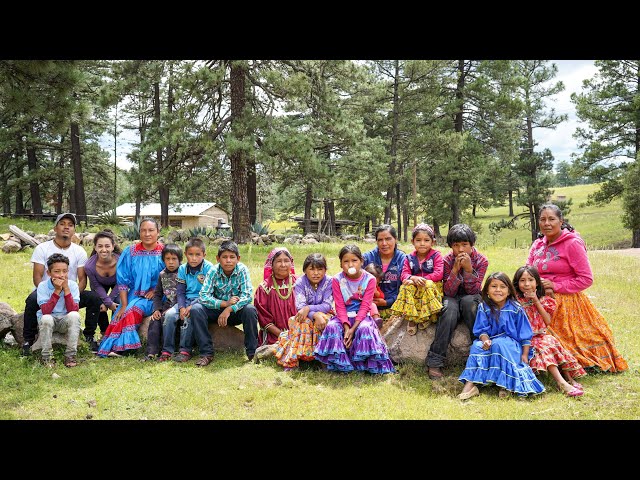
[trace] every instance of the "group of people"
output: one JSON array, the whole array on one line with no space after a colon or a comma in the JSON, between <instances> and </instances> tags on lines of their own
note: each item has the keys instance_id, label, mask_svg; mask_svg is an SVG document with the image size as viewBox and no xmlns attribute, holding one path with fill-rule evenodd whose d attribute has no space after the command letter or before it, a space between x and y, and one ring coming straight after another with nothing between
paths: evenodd
<instances>
[{"instance_id":1,"label":"group of people","mask_svg":"<svg viewBox=\"0 0 640 480\"><path fill-rule=\"evenodd\" d=\"M27 354L38 332L42 337L42 361L52 365L51 335L55 330L68 335L65 366L75 367L80 325L79 308L87 307L84 335L91 349L101 357L127 355L143 346L137 330L145 317L151 316L144 360L187 362L192 358L194 343L199 349L198 367L210 365L214 355L210 324L243 326L245 352L250 361L259 347L270 346L279 364L287 370L315 360L326 370L344 372L357 370L380 374L395 372L380 328L384 321L406 320L408 336L435 322L435 336L424 362L430 379L442 379L449 344L459 321L465 323L474 338L466 365L459 379L464 385L459 397L464 400L479 394L479 386L498 385L500 396L539 394L545 389L535 374L547 370L565 394L572 397L583 395L583 386L577 381L590 367L615 373L629 368L614 344L611 328L583 291L594 282L584 242L563 217L559 207L548 203L541 208L539 218L541 237L533 243L526 264L517 270L512 279L503 272L494 272L485 279L489 260L475 248L476 235L466 223L450 227L446 240L451 251L443 256L435 247L435 231L427 224L419 224L412 230L413 253L407 254L398 248L397 233L391 225L381 225L375 232L377 247L363 255L357 245L345 245L339 252L340 272L328 276L326 258L315 252L304 259L301 275L297 276L293 256L284 246L272 249L264 264L263 279L254 293L248 268L241 262L237 244L228 240L219 246L215 265L206 259L206 245L198 238L189 239L183 250L177 245L158 243L159 227L153 218L144 218L140 225L140 242L120 250L112 231L105 230L95 235L93 252L88 259L83 248L70 242L77 223L74 214L62 214L55 220L55 239L37 246L32 256L35 291L26 300L23 352ZM99 346L93 337L98 325L103 335ZM92 290L86 290L88 276Z\"/></svg>"}]
</instances>

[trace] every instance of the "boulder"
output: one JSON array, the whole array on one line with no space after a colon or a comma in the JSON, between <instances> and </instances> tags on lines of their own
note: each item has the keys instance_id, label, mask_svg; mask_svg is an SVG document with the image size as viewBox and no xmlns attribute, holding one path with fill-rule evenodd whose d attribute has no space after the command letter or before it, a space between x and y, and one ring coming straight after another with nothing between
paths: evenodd
<instances>
[{"instance_id":1,"label":"boulder","mask_svg":"<svg viewBox=\"0 0 640 480\"><path fill-rule=\"evenodd\" d=\"M172 230L167 233L166 236L167 243L175 243L181 240L181 236L184 231L180 229L176 229L178 230Z\"/></svg>"},{"instance_id":2,"label":"boulder","mask_svg":"<svg viewBox=\"0 0 640 480\"><path fill-rule=\"evenodd\" d=\"M333 241L332 237L328 235L321 233L319 234L317 234L317 239L321 242L325 243L329 243Z\"/></svg>"},{"instance_id":3,"label":"boulder","mask_svg":"<svg viewBox=\"0 0 640 480\"><path fill-rule=\"evenodd\" d=\"M6 233L4 234L0 234L0 239L3 241L8 241L12 235L10 233Z\"/></svg>"},{"instance_id":4,"label":"boulder","mask_svg":"<svg viewBox=\"0 0 640 480\"><path fill-rule=\"evenodd\" d=\"M216 322L209 325L209 332L212 337L214 345L214 351L231 351L229 350L244 352L244 332L235 326L219 327ZM149 316L144 318L138 332L139 335L142 340L146 340L151 317ZM176 350L178 346L176 345Z\"/></svg>"},{"instance_id":5,"label":"boulder","mask_svg":"<svg viewBox=\"0 0 640 480\"><path fill-rule=\"evenodd\" d=\"M2 247L2 251L5 253L15 253L21 250L22 247L21 244L10 240L11 241L6 241Z\"/></svg>"},{"instance_id":6,"label":"boulder","mask_svg":"<svg viewBox=\"0 0 640 480\"><path fill-rule=\"evenodd\" d=\"M94 241L95 235L94 233L87 233L82 239L81 244L84 245L93 245Z\"/></svg>"},{"instance_id":7,"label":"boulder","mask_svg":"<svg viewBox=\"0 0 640 480\"><path fill-rule=\"evenodd\" d=\"M71 239L72 242L79 245L81 241L80 237L76 234L74 232L74 234Z\"/></svg>"},{"instance_id":8,"label":"boulder","mask_svg":"<svg viewBox=\"0 0 640 480\"><path fill-rule=\"evenodd\" d=\"M362 239L362 238L356 235L345 235L341 238L345 241L361 241Z\"/></svg>"},{"instance_id":9,"label":"boulder","mask_svg":"<svg viewBox=\"0 0 640 480\"><path fill-rule=\"evenodd\" d=\"M38 234L34 236L34 239L41 243L43 243L50 240L50 237L46 235L42 234Z\"/></svg>"},{"instance_id":10,"label":"boulder","mask_svg":"<svg viewBox=\"0 0 640 480\"><path fill-rule=\"evenodd\" d=\"M271 242L276 242L277 240L277 238L275 234L269 234L268 237Z\"/></svg>"},{"instance_id":11,"label":"boulder","mask_svg":"<svg viewBox=\"0 0 640 480\"><path fill-rule=\"evenodd\" d=\"M316 233L307 233L303 238L303 239L307 239L312 238L318 241L320 241L320 234Z\"/></svg>"},{"instance_id":12,"label":"boulder","mask_svg":"<svg viewBox=\"0 0 640 480\"><path fill-rule=\"evenodd\" d=\"M55 331L52 335L52 346L58 345L67 346L66 334L59 333ZM39 335L35 342L31 347L31 352L35 352L42 349L41 341L41 337ZM78 346L82 337L82 332L81 332L78 338Z\"/></svg>"},{"instance_id":13,"label":"boulder","mask_svg":"<svg viewBox=\"0 0 640 480\"><path fill-rule=\"evenodd\" d=\"M436 324L431 322L425 330L418 329L417 334L413 336L407 335L407 321L401 318L392 318L384 322L381 332L388 347L391 359L397 363L414 362L423 364L435 335ZM464 365L468 356L472 341L470 333L466 325L459 323L455 330L448 349L446 361L447 365Z\"/></svg>"},{"instance_id":14,"label":"boulder","mask_svg":"<svg viewBox=\"0 0 640 480\"><path fill-rule=\"evenodd\" d=\"M0 339L3 339L9 333L14 329L15 322L18 315L7 303L0 302Z\"/></svg>"},{"instance_id":15,"label":"boulder","mask_svg":"<svg viewBox=\"0 0 640 480\"><path fill-rule=\"evenodd\" d=\"M376 242L375 238L370 238L364 238L363 241L364 243L368 243L372 244L376 243Z\"/></svg>"},{"instance_id":16,"label":"boulder","mask_svg":"<svg viewBox=\"0 0 640 480\"><path fill-rule=\"evenodd\" d=\"M285 236L283 235L273 235L275 236L275 240L274 241L279 243L283 243L285 240Z\"/></svg>"},{"instance_id":17,"label":"boulder","mask_svg":"<svg viewBox=\"0 0 640 480\"><path fill-rule=\"evenodd\" d=\"M315 244L320 243L315 238L307 237L306 237L301 240L302 244Z\"/></svg>"},{"instance_id":18,"label":"boulder","mask_svg":"<svg viewBox=\"0 0 640 480\"><path fill-rule=\"evenodd\" d=\"M211 243L211 245L219 246L220 245L226 241L231 239L223 237L217 237L219 238L215 238Z\"/></svg>"},{"instance_id":19,"label":"boulder","mask_svg":"<svg viewBox=\"0 0 640 480\"><path fill-rule=\"evenodd\" d=\"M269 245L273 242L272 241L269 235L263 234L265 235L261 235L260 237L265 245Z\"/></svg>"},{"instance_id":20,"label":"boulder","mask_svg":"<svg viewBox=\"0 0 640 480\"><path fill-rule=\"evenodd\" d=\"M291 244L295 244L296 242L296 240L290 237L288 237L283 240L283 243Z\"/></svg>"}]
</instances>

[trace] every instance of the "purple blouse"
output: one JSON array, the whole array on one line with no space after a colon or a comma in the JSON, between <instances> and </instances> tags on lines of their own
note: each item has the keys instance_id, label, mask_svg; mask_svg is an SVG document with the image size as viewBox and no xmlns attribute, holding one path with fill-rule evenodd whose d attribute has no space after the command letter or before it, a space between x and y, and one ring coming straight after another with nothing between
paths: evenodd
<instances>
[{"instance_id":1,"label":"purple blouse","mask_svg":"<svg viewBox=\"0 0 640 480\"><path fill-rule=\"evenodd\" d=\"M317 289L314 289L306 275L302 275L297 280L294 286L295 303L297 311L306 306L310 307L308 317L313 319L313 315L318 312L327 313L332 310L333 295L332 288L332 277L326 275L319 283Z\"/></svg>"},{"instance_id":2,"label":"purple blouse","mask_svg":"<svg viewBox=\"0 0 640 480\"><path fill-rule=\"evenodd\" d=\"M90 282L91 290L98 294L107 308L109 308L114 302L119 303L119 290L115 288L116 284L116 274L109 276L102 276L97 273L96 264L98 258L97 254L90 257L84 266L86 274ZM117 262L119 254L113 253L114 256ZM110 294L106 294L109 289L112 289Z\"/></svg>"}]
</instances>

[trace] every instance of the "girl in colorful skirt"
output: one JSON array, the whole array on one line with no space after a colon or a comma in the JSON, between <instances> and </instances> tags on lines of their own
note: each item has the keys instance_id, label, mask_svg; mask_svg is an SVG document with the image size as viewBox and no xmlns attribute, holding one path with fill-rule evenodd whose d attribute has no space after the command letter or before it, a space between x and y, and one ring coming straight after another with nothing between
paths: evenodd
<instances>
[{"instance_id":1,"label":"girl in colorful skirt","mask_svg":"<svg viewBox=\"0 0 640 480\"><path fill-rule=\"evenodd\" d=\"M523 309L517 301L514 287L508 276L500 271L492 274L486 279L482 292L483 302L479 305L473 331L474 336L480 339L473 342L468 360L459 380L465 384L462 393L457 396L463 401L480 393L476 384L485 385L494 384L500 387L499 397L507 397L511 391L521 396L541 393L546 389L536 377L528 363L533 355L530 346L533 333L528 319Z\"/></svg>"},{"instance_id":2,"label":"girl in colorful skirt","mask_svg":"<svg viewBox=\"0 0 640 480\"><path fill-rule=\"evenodd\" d=\"M376 286L375 276L363 270L363 257L357 245L345 245L339 253L342 271L331 279L336 315L330 319L315 348L314 353L316 359L326 365L328 370L347 372L354 370L359 370L382 374L395 372L386 345L375 322L370 314L371 305Z\"/></svg>"},{"instance_id":3,"label":"girl in colorful skirt","mask_svg":"<svg viewBox=\"0 0 640 480\"><path fill-rule=\"evenodd\" d=\"M317 252L307 256L303 264L304 275L297 279L294 286L295 305L297 312L295 316L290 318L288 322L288 330L281 332L277 344L275 355L277 362L287 370L298 367L300 361L311 361L315 358L313 352L319 336L324 329L330 316L333 305L332 281L331 277L326 275L327 266L325 257Z\"/></svg>"},{"instance_id":4,"label":"girl in colorful skirt","mask_svg":"<svg viewBox=\"0 0 640 480\"><path fill-rule=\"evenodd\" d=\"M549 371L556 382L560 390L570 397L583 396L583 390L582 385L573 379L586 375L585 371L577 361L574 356L569 353L555 337L547 333L547 328L551 322L551 317L555 311L557 305L554 299L544 295L544 289L537 269L532 266L523 266L516 271L513 281L519 303L523 306L532 327L533 335L531 342L534 352L533 357L529 363L534 372Z\"/></svg>"},{"instance_id":5,"label":"girl in colorful skirt","mask_svg":"<svg viewBox=\"0 0 640 480\"><path fill-rule=\"evenodd\" d=\"M418 328L425 329L431 321L437 321L437 314L443 307L442 301L443 295L442 281L443 277L443 258L439 251L432 248L435 243L435 235L433 230L429 225L422 223L413 228L412 240L415 250L405 258L401 276L402 283L398 296L391 309L395 315L403 316L408 321L407 330L408 335L415 335Z\"/></svg>"}]
</instances>

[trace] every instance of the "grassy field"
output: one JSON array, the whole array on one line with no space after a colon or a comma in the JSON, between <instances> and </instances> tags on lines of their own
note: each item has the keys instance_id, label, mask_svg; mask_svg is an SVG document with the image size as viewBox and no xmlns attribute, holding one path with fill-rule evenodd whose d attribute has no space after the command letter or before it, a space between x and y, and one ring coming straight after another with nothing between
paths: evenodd
<instances>
[{"instance_id":1,"label":"grassy field","mask_svg":"<svg viewBox=\"0 0 640 480\"><path fill-rule=\"evenodd\" d=\"M618 348L629 363L629 370L619 374L592 374L582 381L586 392L583 398L570 399L558 392L551 378L541 377L548 391L532 399L499 399L494 388L485 389L480 396L462 404L455 396L462 388L457 378L464 366L448 366L444 382L431 383L421 365L409 364L399 366L397 374L380 377L357 373L347 375L311 370L285 372L271 360L258 364L248 363L241 353L220 353L211 365L204 369L173 362L160 364L142 363L136 358L98 359L89 353L84 342L80 347L80 366L71 370L61 366L62 352L57 350L59 365L53 371L43 368L32 358L21 358L16 348L0 343L0 419L457 419L640 419L640 314L637 307L640 284L640 257L623 255L610 251L593 251L597 247L608 249L623 245L631 234L621 226L619 202L602 209L578 207L595 186L581 186L555 190L559 194L574 198L573 213L568 217L592 249L589 254L596 281L588 292L597 308L605 315L613 331ZM478 240L478 248L490 258L489 273L500 269L510 275L527 260L529 232L525 230L505 231L494 241L486 227ZM0 299L21 312L31 287L31 250L10 255L0 254L0 271L5 272L0 287ZM338 271L338 252L342 244L295 245L290 248L299 271L306 254L322 252L327 257L330 274ZM254 289L262 279L262 267L270 247L241 246L241 261L249 266ZM16 219L0 219L0 233L7 231L9 223L38 233L50 230L51 223L22 222ZM478 213L478 220L485 225L506 217L507 209L503 208ZM374 245L360 243L362 251L370 250ZM215 262L213 246L207 257ZM409 253L411 245L405 244L400 247ZM438 246L444 254L447 246Z\"/></svg>"}]
</instances>

